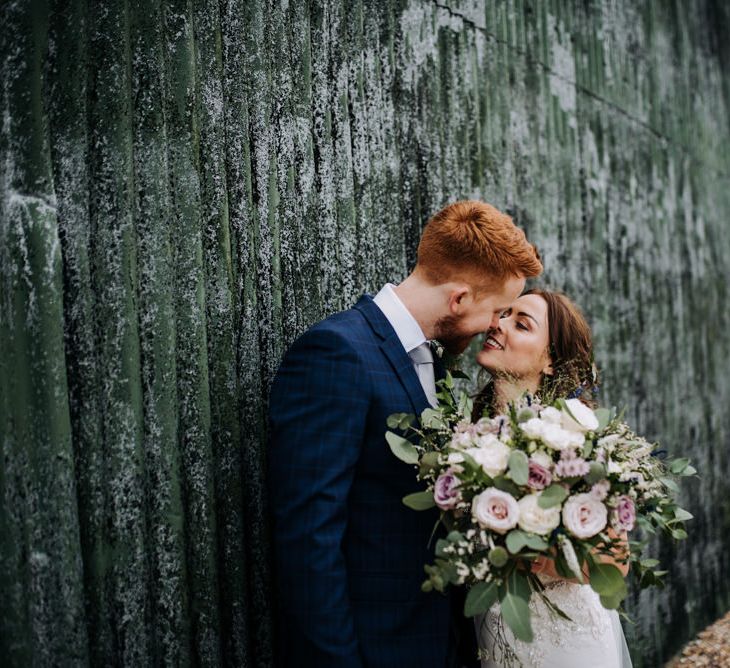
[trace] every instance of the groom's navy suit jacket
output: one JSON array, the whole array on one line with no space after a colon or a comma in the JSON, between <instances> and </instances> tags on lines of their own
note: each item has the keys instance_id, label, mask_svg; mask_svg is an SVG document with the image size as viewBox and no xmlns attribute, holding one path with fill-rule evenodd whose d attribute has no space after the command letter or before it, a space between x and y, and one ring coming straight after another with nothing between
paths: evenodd
<instances>
[{"instance_id":1,"label":"groom's navy suit jacket","mask_svg":"<svg viewBox=\"0 0 730 668\"><path fill-rule=\"evenodd\" d=\"M351 309L334 315L317 324L296 340L285 356L272 387L270 402L271 439L268 455L270 498L273 513L279 624L277 644L280 665L319 668L441 668L454 664L454 631L449 597L437 593L423 594L419 588L425 578L423 565L433 560L433 546L428 543L438 517L436 511L415 512L402 505L402 497L419 489L414 468L395 458L384 439L387 416L397 412L420 414L429 405L412 363L390 323L370 296L365 296Z\"/></svg>"}]
</instances>

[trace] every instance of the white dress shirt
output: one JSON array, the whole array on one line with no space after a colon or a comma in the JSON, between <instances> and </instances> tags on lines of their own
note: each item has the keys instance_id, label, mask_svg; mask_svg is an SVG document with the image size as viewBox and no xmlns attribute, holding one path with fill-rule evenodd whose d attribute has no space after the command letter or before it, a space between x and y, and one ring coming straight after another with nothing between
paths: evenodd
<instances>
[{"instance_id":1,"label":"white dress shirt","mask_svg":"<svg viewBox=\"0 0 730 668\"><path fill-rule=\"evenodd\" d=\"M406 353L410 355L415 349L428 342L419 324L394 291L394 285L389 283L384 286L373 299L395 331ZM431 363L426 365L414 363L414 366L429 403L433 406L437 406L435 380L433 370L433 357L429 346L424 346L430 355Z\"/></svg>"}]
</instances>

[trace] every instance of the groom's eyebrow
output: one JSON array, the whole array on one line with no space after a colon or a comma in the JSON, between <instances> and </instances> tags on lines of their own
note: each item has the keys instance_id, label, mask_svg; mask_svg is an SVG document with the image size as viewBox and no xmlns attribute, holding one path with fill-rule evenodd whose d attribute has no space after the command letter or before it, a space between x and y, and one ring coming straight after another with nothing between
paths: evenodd
<instances>
[{"instance_id":1,"label":"groom's eyebrow","mask_svg":"<svg viewBox=\"0 0 730 668\"><path fill-rule=\"evenodd\" d=\"M518 312L517 316L524 316L529 318L533 320L538 327L540 326L538 322L533 316L528 313L524 312Z\"/></svg>"}]
</instances>

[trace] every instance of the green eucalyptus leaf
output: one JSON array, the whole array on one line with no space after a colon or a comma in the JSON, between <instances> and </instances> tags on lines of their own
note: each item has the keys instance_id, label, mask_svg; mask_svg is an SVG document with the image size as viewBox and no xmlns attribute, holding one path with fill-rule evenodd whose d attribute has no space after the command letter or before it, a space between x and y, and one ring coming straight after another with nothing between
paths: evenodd
<instances>
[{"instance_id":1,"label":"green eucalyptus leaf","mask_svg":"<svg viewBox=\"0 0 730 668\"><path fill-rule=\"evenodd\" d=\"M442 576L444 580L445 584L456 584L459 579L458 573L455 564L447 561L442 565L441 572Z\"/></svg>"},{"instance_id":2,"label":"green eucalyptus leaf","mask_svg":"<svg viewBox=\"0 0 730 668\"><path fill-rule=\"evenodd\" d=\"M583 447L582 456L585 460L589 458L593 450L593 440L587 438Z\"/></svg>"},{"instance_id":3,"label":"green eucalyptus leaf","mask_svg":"<svg viewBox=\"0 0 730 668\"><path fill-rule=\"evenodd\" d=\"M436 543L435 550L435 556L441 558L445 558L444 549L450 545L449 541L445 539L438 539Z\"/></svg>"},{"instance_id":4,"label":"green eucalyptus leaf","mask_svg":"<svg viewBox=\"0 0 730 668\"><path fill-rule=\"evenodd\" d=\"M562 485L556 484L552 484L542 492L538 500L538 505L540 508L547 509L562 503L568 495L568 491Z\"/></svg>"},{"instance_id":5,"label":"green eucalyptus leaf","mask_svg":"<svg viewBox=\"0 0 730 668\"><path fill-rule=\"evenodd\" d=\"M429 470L439 467L439 453L431 451L424 454L421 458L420 462L421 466Z\"/></svg>"},{"instance_id":6,"label":"green eucalyptus leaf","mask_svg":"<svg viewBox=\"0 0 730 668\"><path fill-rule=\"evenodd\" d=\"M385 436L390 448L394 455L402 461L408 464L418 464L418 453L414 445L406 439L390 431Z\"/></svg>"},{"instance_id":7,"label":"green eucalyptus leaf","mask_svg":"<svg viewBox=\"0 0 730 668\"><path fill-rule=\"evenodd\" d=\"M528 473L529 469L528 464L528 458L526 454L519 450L513 450L510 454L508 462L508 467L511 478L514 483L518 485L526 485L528 480Z\"/></svg>"},{"instance_id":8,"label":"green eucalyptus leaf","mask_svg":"<svg viewBox=\"0 0 730 668\"><path fill-rule=\"evenodd\" d=\"M518 486L512 481L503 476L498 476L493 479L493 486L502 491L506 492L510 494L516 498L520 495L520 490Z\"/></svg>"},{"instance_id":9,"label":"green eucalyptus leaf","mask_svg":"<svg viewBox=\"0 0 730 668\"><path fill-rule=\"evenodd\" d=\"M507 590L523 599L529 603L532 591L532 589L529 583L528 576L524 571L515 568L510 573L507 580Z\"/></svg>"},{"instance_id":10,"label":"green eucalyptus leaf","mask_svg":"<svg viewBox=\"0 0 730 668\"><path fill-rule=\"evenodd\" d=\"M682 508L678 507L674 509L674 517L676 520L685 521L692 519L694 516L690 513Z\"/></svg>"},{"instance_id":11,"label":"green eucalyptus leaf","mask_svg":"<svg viewBox=\"0 0 730 668\"><path fill-rule=\"evenodd\" d=\"M401 416L405 414L401 413L395 413L388 416L386 422L387 426L391 429L395 429L399 427Z\"/></svg>"},{"instance_id":12,"label":"green eucalyptus leaf","mask_svg":"<svg viewBox=\"0 0 730 668\"><path fill-rule=\"evenodd\" d=\"M523 408L517 415L517 422L520 423L525 422L531 419L536 417L536 412L529 408Z\"/></svg>"},{"instance_id":13,"label":"green eucalyptus leaf","mask_svg":"<svg viewBox=\"0 0 730 668\"><path fill-rule=\"evenodd\" d=\"M681 475L685 477L690 476L697 474L697 470L691 465L688 465L683 471Z\"/></svg>"},{"instance_id":14,"label":"green eucalyptus leaf","mask_svg":"<svg viewBox=\"0 0 730 668\"><path fill-rule=\"evenodd\" d=\"M435 506L435 502L433 497L433 493L429 491L423 491L410 494L402 498L403 504L414 510L420 511L429 509Z\"/></svg>"},{"instance_id":15,"label":"green eucalyptus leaf","mask_svg":"<svg viewBox=\"0 0 730 668\"><path fill-rule=\"evenodd\" d=\"M415 416L410 413L394 413L387 417L387 426L391 429L405 429L412 425Z\"/></svg>"},{"instance_id":16,"label":"green eucalyptus leaf","mask_svg":"<svg viewBox=\"0 0 730 668\"><path fill-rule=\"evenodd\" d=\"M596 417L598 421L598 427L595 432L601 432L606 429L611 420L612 415L610 410L605 408L599 408L594 411Z\"/></svg>"},{"instance_id":17,"label":"green eucalyptus leaf","mask_svg":"<svg viewBox=\"0 0 730 668\"><path fill-rule=\"evenodd\" d=\"M601 597L613 597L622 594L622 598L626 596L627 590L625 579L617 567L611 564L597 562L594 560L589 560L590 585Z\"/></svg>"},{"instance_id":18,"label":"green eucalyptus leaf","mask_svg":"<svg viewBox=\"0 0 730 668\"><path fill-rule=\"evenodd\" d=\"M622 595L618 593L614 595L604 596L600 596L600 601L604 608L611 610L618 609L626 595Z\"/></svg>"},{"instance_id":19,"label":"green eucalyptus leaf","mask_svg":"<svg viewBox=\"0 0 730 668\"><path fill-rule=\"evenodd\" d=\"M420 419L422 424L425 428L436 429L441 429L448 426L444 419L443 415L439 409L427 408L421 413Z\"/></svg>"},{"instance_id":20,"label":"green eucalyptus leaf","mask_svg":"<svg viewBox=\"0 0 730 668\"><path fill-rule=\"evenodd\" d=\"M677 484L673 479L666 477L659 478L660 482L673 492L677 493L679 492L679 488Z\"/></svg>"},{"instance_id":21,"label":"green eucalyptus leaf","mask_svg":"<svg viewBox=\"0 0 730 668\"><path fill-rule=\"evenodd\" d=\"M527 601L514 593L508 591L505 596L501 599L500 605L500 609L503 619L512 631L515 637L527 643L532 642L533 638L533 633L531 625L530 612Z\"/></svg>"},{"instance_id":22,"label":"green eucalyptus leaf","mask_svg":"<svg viewBox=\"0 0 730 668\"><path fill-rule=\"evenodd\" d=\"M472 411L473 406L473 402L469 396L466 392L461 392L459 397L458 408L462 415L470 416Z\"/></svg>"},{"instance_id":23,"label":"green eucalyptus leaf","mask_svg":"<svg viewBox=\"0 0 730 668\"><path fill-rule=\"evenodd\" d=\"M679 458L672 461L670 465L670 470L672 474L679 475L684 471L689 464L690 460L687 458Z\"/></svg>"},{"instance_id":24,"label":"green eucalyptus leaf","mask_svg":"<svg viewBox=\"0 0 730 668\"><path fill-rule=\"evenodd\" d=\"M465 452L458 452L463 458L463 462L466 467L471 471L482 471L481 465L477 463L475 459L472 456Z\"/></svg>"},{"instance_id":25,"label":"green eucalyptus leaf","mask_svg":"<svg viewBox=\"0 0 730 668\"><path fill-rule=\"evenodd\" d=\"M508 533L505 540L506 546L510 553L515 554L519 553L521 549L527 545L526 533L518 529L514 529Z\"/></svg>"},{"instance_id":26,"label":"green eucalyptus leaf","mask_svg":"<svg viewBox=\"0 0 730 668\"><path fill-rule=\"evenodd\" d=\"M605 478L607 473L605 465L601 463L596 461L592 461L589 465L589 471L585 478L588 484L594 484Z\"/></svg>"},{"instance_id":27,"label":"green eucalyptus leaf","mask_svg":"<svg viewBox=\"0 0 730 668\"><path fill-rule=\"evenodd\" d=\"M498 586L493 582L479 582L470 589L466 597L464 608L464 616L470 617L487 612L491 606L495 603L498 597Z\"/></svg>"},{"instance_id":28,"label":"green eucalyptus leaf","mask_svg":"<svg viewBox=\"0 0 730 668\"><path fill-rule=\"evenodd\" d=\"M543 537L533 533L525 533L525 540L527 547L536 550L543 551L548 549L549 545L548 541Z\"/></svg>"}]
</instances>

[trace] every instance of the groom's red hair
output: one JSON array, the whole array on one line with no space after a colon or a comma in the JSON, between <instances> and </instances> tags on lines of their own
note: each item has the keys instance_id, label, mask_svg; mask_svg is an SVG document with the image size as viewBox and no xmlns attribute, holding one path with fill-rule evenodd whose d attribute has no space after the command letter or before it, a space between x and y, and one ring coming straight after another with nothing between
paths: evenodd
<instances>
[{"instance_id":1,"label":"groom's red hair","mask_svg":"<svg viewBox=\"0 0 730 668\"><path fill-rule=\"evenodd\" d=\"M542 273L543 268L537 248L528 242L523 231L514 225L512 218L486 203L476 200L465 200L448 205L431 218L425 228L418 249L417 270L423 273L430 282L437 285L460 278L466 279L480 289L488 288L511 277L533 277Z\"/></svg>"}]
</instances>

